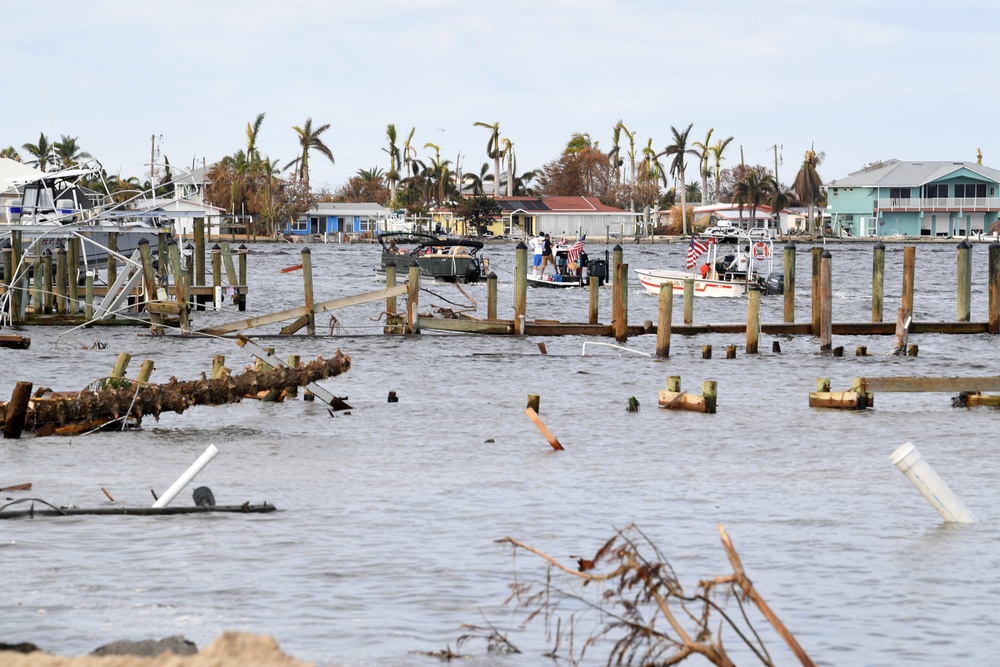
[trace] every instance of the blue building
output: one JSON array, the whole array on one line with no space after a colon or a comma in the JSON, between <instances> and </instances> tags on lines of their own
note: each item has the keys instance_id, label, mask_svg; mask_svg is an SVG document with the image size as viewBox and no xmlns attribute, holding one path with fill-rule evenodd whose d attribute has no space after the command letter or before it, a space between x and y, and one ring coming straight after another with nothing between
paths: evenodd
<instances>
[{"instance_id":1,"label":"blue building","mask_svg":"<svg viewBox=\"0 0 1000 667\"><path fill-rule=\"evenodd\" d=\"M972 235L987 232L1000 216L1000 171L972 162L929 161L913 162L891 160L825 184L834 232L864 237L897 235L950 237Z\"/></svg>"},{"instance_id":2,"label":"blue building","mask_svg":"<svg viewBox=\"0 0 1000 667\"><path fill-rule=\"evenodd\" d=\"M286 224L285 234L294 235L331 235L344 234L361 235L368 233L372 236L383 230L385 220L392 211L376 203L347 203L321 202L313 204L311 208L297 219Z\"/></svg>"}]
</instances>

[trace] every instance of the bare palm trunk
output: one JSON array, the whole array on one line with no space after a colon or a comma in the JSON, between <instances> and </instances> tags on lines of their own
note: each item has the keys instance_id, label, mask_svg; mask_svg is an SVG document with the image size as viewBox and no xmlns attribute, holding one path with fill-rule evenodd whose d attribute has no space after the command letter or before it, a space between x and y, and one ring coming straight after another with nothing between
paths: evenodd
<instances>
[{"instance_id":1,"label":"bare palm trunk","mask_svg":"<svg viewBox=\"0 0 1000 667\"><path fill-rule=\"evenodd\" d=\"M681 171L680 178L682 216L682 233L686 236L688 232L686 209L686 188L683 173Z\"/></svg>"}]
</instances>

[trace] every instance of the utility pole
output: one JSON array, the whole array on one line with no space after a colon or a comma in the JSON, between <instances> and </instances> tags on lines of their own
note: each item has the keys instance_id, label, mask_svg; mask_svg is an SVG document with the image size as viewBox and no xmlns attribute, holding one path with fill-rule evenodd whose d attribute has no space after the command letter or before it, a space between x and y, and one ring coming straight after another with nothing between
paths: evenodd
<instances>
[{"instance_id":1,"label":"utility pole","mask_svg":"<svg viewBox=\"0 0 1000 667\"><path fill-rule=\"evenodd\" d=\"M150 169L150 177L149 182L152 196L155 196L154 172L155 166L155 142L156 136L154 133L151 137L151 146Z\"/></svg>"}]
</instances>

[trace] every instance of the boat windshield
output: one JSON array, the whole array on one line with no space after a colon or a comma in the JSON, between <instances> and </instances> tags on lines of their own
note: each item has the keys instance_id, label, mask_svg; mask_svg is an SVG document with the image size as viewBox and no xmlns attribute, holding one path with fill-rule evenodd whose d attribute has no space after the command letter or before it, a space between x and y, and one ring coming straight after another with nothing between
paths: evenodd
<instances>
[{"instance_id":1,"label":"boat windshield","mask_svg":"<svg viewBox=\"0 0 1000 667\"><path fill-rule=\"evenodd\" d=\"M25 209L33 209L37 208L46 209L53 209L54 206L51 188L43 187L39 184L30 184L25 186L22 205Z\"/></svg>"}]
</instances>

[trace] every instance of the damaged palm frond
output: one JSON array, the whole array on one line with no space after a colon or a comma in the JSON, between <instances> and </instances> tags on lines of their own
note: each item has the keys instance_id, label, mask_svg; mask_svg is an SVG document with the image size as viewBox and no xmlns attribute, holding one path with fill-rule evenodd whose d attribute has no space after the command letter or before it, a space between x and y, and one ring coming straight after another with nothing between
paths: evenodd
<instances>
[{"instance_id":1,"label":"damaged palm frond","mask_svg":"<svg viewBox=\"0 0 1000 667\"><path fill-rule=\"evenodd\" d=\"M92 428L127 417L140 421L145 414L157 418L164 412L182 413L189 408L198 405L221 405L239 402L249 396L257 396L264 392L292 387L304 387L318 381L347 372L351 364L350 357L337 351L333 359L318 358L314 361L294 367L283 367L259 371L249 368L240 375L225 374L220 378L179 381L173 377L165 384L144 384L132 381L123 381L120 387L111 386L95 391L38 393L29 400L24 422L24 430L59 433L62 426L72 433L80 432L77 426ZM7 402L0 402L0 418L6 414Z\"/></svg>"},{"instance_id":2,"label":"damaged palm frond","mask_svg":"<svg viewBox=\"0 0 1000 667\"><path fill-rule=\"evenodd\" d=\"M612 641L606 663L618 665L673 665L698 654L716 666L731 667L736 664L723 642L724 635L736 637L740 658L751 654L761 665L775 664L751 620L751 610L744 605L749 599L785 641L803 666L814 667L814 663L763 600L743 570L743 566L721 523L718 530L734 570L733 574L700 581L692 595L685 592L670 563L652 541L633 524L619 531L590 558L579 557L575 568L531 546L509 537L497 541L537 556L547 563L545 579L530 583L516 579L508 602L524 614L523 624L542 616L550 639L552 623L559 629L566 618L570 628L579 628L585 620L591 629L576 652L571 630L569 661L579 661L602 640ZM557 632L556 641L567 641Z\"/></svg>"}]
</instances>

